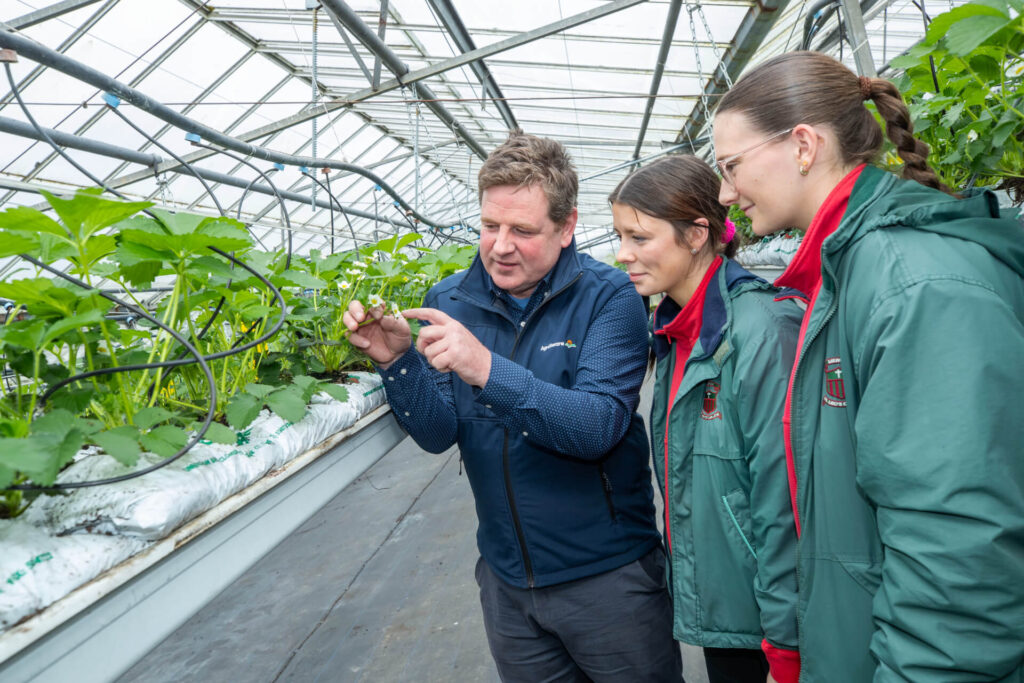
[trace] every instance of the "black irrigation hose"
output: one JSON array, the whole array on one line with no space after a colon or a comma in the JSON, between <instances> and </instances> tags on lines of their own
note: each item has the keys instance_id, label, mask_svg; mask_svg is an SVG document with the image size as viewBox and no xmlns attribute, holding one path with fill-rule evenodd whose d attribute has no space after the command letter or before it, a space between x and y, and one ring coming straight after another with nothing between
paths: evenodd
<instances>
[{"instance_id":1,"label":"black irrigation hose","mask_svg":"<svg viewBox=\"0 0 1024 683\"><path fill-rule=\"evenodd\" d=\"M276 186L270 179L268 175L261 170L254 164L241 157L226 150L216 148L201 142L192 141L193 145L199 147L224 155L256 171L271 188L277 200L288 232L286 265L286 269L290 267L292 256L292 226L282 198Z\"/></svg>"},{"instance_id":2,"label":"black irrigation hose","mask_svg":"<svg viewBox=\"0 0 1024 683\"><path fill-rule=\"evenodd\" d=\"M109 110L113 111L121 120L184 167L191 174L198 180L214 203L219 213L223 218L226 214L224 210L212 189L201 175L196 171L192 165L186 162L175 153L131 121L120 111L118 107L105 98L104 100ZM197 340L201 340L217 318L225 302L225 298L222 296L206 324L197 335ZM258 237L250 230L250 234L263 246Z\"/></svg>"},{"instance_id":3,"label":"black irrigation hose","mask_svg":"<svg viewBox=\"0 0 1024 683\"><path fill-rule=\"evenodd\" d=\"M81 482L71 482L46 486L16 485L4 490L39 491L66 490L111 484L141 476L172 463L189 451L201 440L212 423L216 408L216 383L211 370L204 357L185 337L142 309L121 300L110 294L98 292L103 297L152 322L180 342L194 358L187 363L198 363L204 374L210 390L210 407L199 430L185 446L173 455L156 464L135 472L110 478ZM58 389L66 384L98 375L149 369L162 364L140 364L84 373L67 379L51 387L40 397L39 406L44 405L47 399ZM21 254L20 257L84 289L93 290L87 283L83 282L25 254Z\"/></svg>"},{"instance_id":4,"label":"black irrigation hose","mask_svg":"<svg viewBox=\"0 0 1024 683\"><path fill-rule=\"evenodd\" d=\"M63 386L97 376L159 368L169 368L198 363L204 374L210 389L210 407L200 428L189 443L173 455L151 466L135 472L106 479L55 484L48 487L24 485L15 485L2 490L39 491L64 490L106 485L142 476L172 463L190 451L203 437L208 430L216 410L216 383L207 361L235 355L267 341L279 332L286 319L286 306L280 291L255 270L232 256L218 249L210 247L214 251L255 275L262 283L271 289L281 309L281 315L272 329L259 338L239 348L204 356L183 336L144 310L104 292L96 290L100 295L158 326L179 342L194 359L183 359L102 369L79 374L50 386L40 398L40 407L49 397ZM93 289L83 282L27 255L21 254L22 258L78 286L88 289Z\"/></svg>"},{"instance_id":5,"label":"black irrigation hose","mask_svg":"<svg viewBox=\"0 0 1024 683\"><path fill-rule=\"evenodd\" d=\"M326 186L321 182L311 173L307 171L303 171L303 175L307 176L323 189L338 208L338 211L345 217L356 248L358 248L359 242L351 222L344 211L342 205L335 195L331 191L329 184L329 174L328 177L328 183ZM332 209L331 217L332 235L332 243L331 252L334 252L333 240L334 236L334 214Z\"/></svg>"},{"instance_id":6,"label":"black irrigation hose","mask_svg":"<svg viewBox=\"0 0 1024 683\"><path fill-rule=\"evenodd\" d=\"M118 107L105 100L108 109L114 112L121 120L146 139L187 169L201 184L214 203L220 215L225 216L225 212L213 191L204 178L198 174L192 166L187 163L174 152L144 131L138 126L131 121L120 111Z\"/></svg>"},{"instance_id":7,"label":"black irrigation hose","mask_svg":"<svg viewBox=\"0 0 1024 683\"><path fill-rule=\"evenodd\" d=\"M209 386L209 408L200 429L185 446L173 455L154 465L132 473L99 480L58 484L47 486L16 485L4 490L39 491L66 490L111 484L142 476L172 463L191 450L203 437L212 423L216 408L216 382L207 362L241 353L267 341L278 333L286 319L287 309L281 292L255 270L224 251L211 246L211 250L253 274L271 290L281 309L281 315L271 330L259 338L241 347L205 356L182 335L142 309L99 290L26 254L19 254L21 258L77 286L92 291L159 327L177 341L193 359L181 358L171 361L107 368L78 374L52 385L40 396L39 405L44 405L50 396L66 385L96 376L194 364L199 364ZM111 188L67 155L40 126L26 106L14 81L9 63L4 63L6 75L21 109L37 133L64 159L98 185L118 197L126 199L122 194ZM147 210L147 214L156 219L156 215Z\"/></svg>"}]
</instances>

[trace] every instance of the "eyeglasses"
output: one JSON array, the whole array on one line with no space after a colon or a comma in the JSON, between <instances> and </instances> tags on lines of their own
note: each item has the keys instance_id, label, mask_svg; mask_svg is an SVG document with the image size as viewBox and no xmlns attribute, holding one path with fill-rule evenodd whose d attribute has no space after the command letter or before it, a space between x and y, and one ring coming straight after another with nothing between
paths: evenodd
<instances>
[{"instance_id":1,"label":"eyeglasses","mask_svg":"<svg viewBox=\"0 0 1024 683\"><path fill-rule=\"evenodd\" d=\"M744 155L749 153L775 140L792 132L792 128L773 134L764 140L735 154L729 156L715 161L716 165L724 181L735 187L734 179L732 169L738 159Z\"/></svg>"}]
</instances>

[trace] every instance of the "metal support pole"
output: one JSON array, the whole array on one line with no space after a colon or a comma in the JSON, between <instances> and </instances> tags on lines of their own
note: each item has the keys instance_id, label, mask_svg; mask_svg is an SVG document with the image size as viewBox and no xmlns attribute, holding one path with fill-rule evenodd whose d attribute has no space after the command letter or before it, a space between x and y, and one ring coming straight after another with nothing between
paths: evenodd
<instances>
[{"instance_id":1,"label":"metal support pole","mask_svg":"<svg viewBox=\"0 0 1024 683\"><path fill-rule=\"evenodd\" d=\"M649 96L641 124L636 145L633 156L634 161L639 158L645 135L653 110L660 86L660 84L676 27L682 0L671 0L655 68L653 75Z\"/></svg>"},{"instance_id":2,"label":"metal support pole","mask_svg":"<svg viewBox=\"0 0 1024 683\"><path fill-rule=\"evenodd\" d=\"M381 0L381 5L378 23L378 29L377 34L379 39L384 42L387 26L388 0ZM379 54L375 60L372 80L371 84L374 89L378 88L380 83L381 69L381 59Z\"/></svg>"},{"instance_id":3,"label":"metal support pole","mask_svg":"<svg viewBox=\"0 0 1024 683\"><path fill-rule=\"evenodd\" d=\"M460 50L464 53L476 50L476 46L456 9L450 0L427 0L437 14L445 28L455 41ZM489 91L495 105L509 129L517 127L517 122L500 89L485 63L480 60L469 63L470 67L474 72L486 91Z\"/></svg>"},{"instance_id":4,"label":"metal support pole","mask_svg":"<svg viewBox=\"0 0 1024 683\"><path fill-rule=\"evenodd\" d=\"M100 0L65 0L35 11L34 11L11 20L7 24L17 30L21 30L93 4Z\"/></svg>"},{"instance_id":5,"label":"metal support pole","mask_svg":"<svg viewBox=\"0 0 1024 683\"><path fill-rule=\"evenodd\" d=\"M873 78L877 76L877 71L874 64L866 31L861 6L857 0L841 0L844 15L850 35L853 41L852 47L857 68L859 75Z\"/></svg>"}]
</instances>

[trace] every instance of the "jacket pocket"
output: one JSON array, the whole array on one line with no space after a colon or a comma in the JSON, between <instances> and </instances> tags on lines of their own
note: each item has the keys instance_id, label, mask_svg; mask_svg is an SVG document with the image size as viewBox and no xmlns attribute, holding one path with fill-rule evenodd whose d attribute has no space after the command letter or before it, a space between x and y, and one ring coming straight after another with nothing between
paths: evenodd
<instances>
[{"instance_id":1,"label":"jacket pocket","mask_svg":"<svg viewBox=\"0 0 1024 683\"><path fill-rule=\"evenodd\" d=\"M744 489L736 489L726 494L721 496L721 502L732 526L735 530L752 557L756 559L757 555L751 541L752 536L751 529L751 519L749 499Z\"/></svg>"}]
</instances>

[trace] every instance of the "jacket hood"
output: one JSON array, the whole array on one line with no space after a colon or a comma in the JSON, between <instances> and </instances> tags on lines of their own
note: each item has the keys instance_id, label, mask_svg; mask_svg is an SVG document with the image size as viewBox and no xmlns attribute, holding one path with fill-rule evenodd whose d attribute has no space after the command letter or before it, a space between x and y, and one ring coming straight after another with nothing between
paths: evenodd
<instances>
[{"instance_id":1,"label":"jacket hood","mask_svg":"<svg viewBox=\"0 0 1024 683\"><path fill-rule=\"evenodd\" d=\"M714 282L710 282L705 295L702 324L699 338L703 358L713 354L721 342L727 326L729 312L725 300L725 293L734 296L749 288L749 285L769 287L767 282L751 273L735 262L723 256L723 263ZM658 306L654 313L653 330L659 330L673 321L683 309L667 295ZM653 348L656 358L660 360L671 351L671 341L661 335L653 335Z\"/></svg>"},{"instance_id":2,"label":"jacket hood","mask_svg":"<svg viewBox=\"0 0 1024 683\"><path fill-rule=\"evenodd\" d=\"M893 225L899 225L978 243L1020 275L1024 276L1024 225L999 208L997 197L989 190L968 190L960 200L911 180L905 180L873 166L866 166L854 187L849 203L854 209L845 216L837 232L826 241L825 254L834 253L872 230ZM850 232L844 230L844 226L859 223L858 227Z\"/></svg>"}]
</instances>

